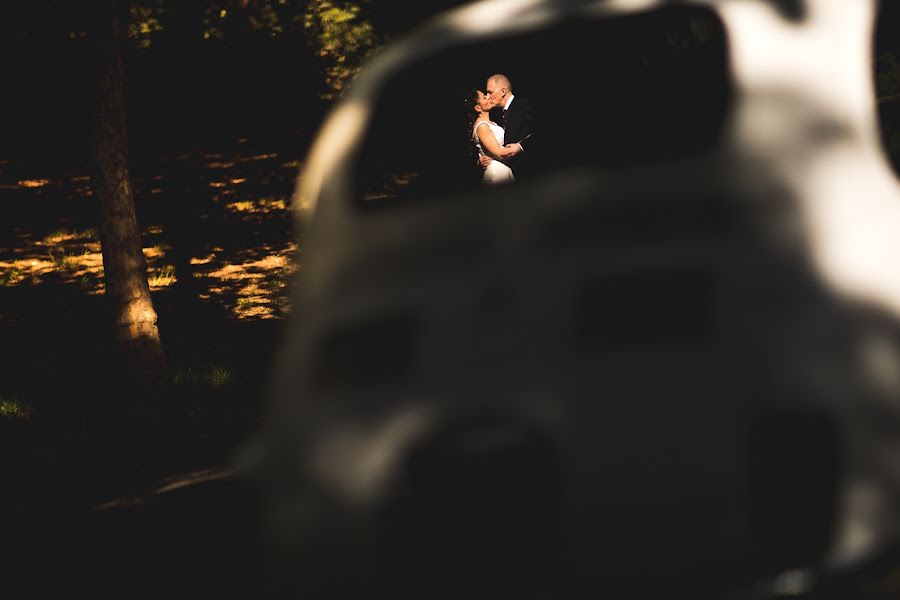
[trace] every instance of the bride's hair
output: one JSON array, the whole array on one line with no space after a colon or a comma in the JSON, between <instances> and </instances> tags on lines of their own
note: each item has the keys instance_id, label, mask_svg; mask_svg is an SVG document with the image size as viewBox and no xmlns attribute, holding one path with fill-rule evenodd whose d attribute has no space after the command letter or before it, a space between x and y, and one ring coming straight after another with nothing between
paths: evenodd
<instances>
[{"instance_id":1,"label":"bride's hair","mask_svg":"<svg viewBox=\"0 0 900 600\"><path fill-rule=\"evenodd\" d=\"M478 99L478 94L483 92L477 88L470 88L468 92L466 99L467 106L470 112L472 111L474 106L477 105Z\"/></svg>"},{"instance_id":2,"label":"bride's hair","mask_svg":"<svg viewBox=\"0 0 900 600\"><path fill-rule=\"evenodd\" d=\"M465 100L465 109L466 121L470 130L475 121L478 117L478 112L474 110L478 102L478 94L483 92L477 88L470 88L467 93Z\"/></svg>"},{"instance_id":3,"label":"bride's hair","mask_svg":"<svg viewBox=\"0 0 900 600\"><path fill-rule=\"evenodd\" d=\"M470 88L466 99L466 103L468 119L471 125L478 118L479 111L475 110L478 105L479 99L479 94L486 97L487 95L484 91L478 88ZM482 112L490 113L490 110Z\"/></svg>"},{"instance_id":4,"label":"bride's hair","mask_svg":"<svg viewBox=\"0 0 900 600\"><path fill-rule=\"evenodd\" d=\"M464 119L466 126L466 139L470 141L467 145L468 151L473 161L477 159L477 151L474 145L471 141L473 136L473 128L475 120L478 118L478 114L474 109L478 101L478 94L481 90L472 86L466 93L464 102L465 110L463 114L465 115Z\"/></svg>"}]
</instances>

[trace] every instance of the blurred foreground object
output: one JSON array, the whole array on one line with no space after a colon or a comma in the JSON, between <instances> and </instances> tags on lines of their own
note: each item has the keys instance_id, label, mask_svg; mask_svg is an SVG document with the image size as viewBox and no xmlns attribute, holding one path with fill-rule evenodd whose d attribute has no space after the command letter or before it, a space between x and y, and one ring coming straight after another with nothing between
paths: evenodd
<instances>
[{"instance_id":1,"label":"blurred foreground object","mask_svg":"<svg viewBox=\"0 0 900 600\"><path fill-rule=\"evenodd\" d=\"M584 588L622 598L689 592L692 597L761 597L826 593L822 586L896 546L900 513L900 190L879 146L870 56L875 0L564 1L500 0L474 4L439 17L383 51L330 115L313 147L293 202L301 213L302 268L296 280L294 309L275 369L262 432L241 458L263 489L264 529L275 589L343 597L352 592L380 590L423 597L560 597ZM456 91L481 84L486 56L541 105L546 154L539 178L486 190L466 176L465 125L455 122ZM418 141L399 134L404 127L429 131Z\"/></svg>"}]
</instances>

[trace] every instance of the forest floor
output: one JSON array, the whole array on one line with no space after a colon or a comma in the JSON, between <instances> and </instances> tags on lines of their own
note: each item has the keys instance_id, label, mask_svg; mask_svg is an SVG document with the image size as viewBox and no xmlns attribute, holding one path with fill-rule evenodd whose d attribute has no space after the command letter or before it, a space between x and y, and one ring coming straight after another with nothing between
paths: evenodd
<instances>
[{"instance_id":1,"label":"forest floor","mask_svg":"<svg viewBox=\"0 0 900 600\"><path fill-rule=\"evenodd\" d=\"M0 159L0 189L7 225L0 232L0 341L4 350L0 366L0 552L0 589L18 592L5 597L43 597L59 589L105 596L257 595L260 579L254 488L232 472L241 445L252 437L259 417L268 371L289 306L288 281L297 268L289 201L298 172L301 148L241 139L226 147L160 157L132 164L135 198L155 307L172 381L154 390L128 390L118 383L103 300L102 262L96 224L97 210L86 168L34 166Z\"/></svg>"},{"instance_id":2,"label":"forest floor","mask_svg":"<svg viewBox=\"0 0 900 600\"><path fill-rule=\"evenodd\" d=\"M171 381L152 390L130 390L118 381L103 299L102 263L89 175L83 168L25 164L0 158L0 196L4 201L4 227L0 229L0 413L0 596L8 599L57 597L61 594L94 597L263 597L266 588L256 488L235 470L243 447L253 440L264 406L266 383L290 306L289 281L299 267L290 203L303 147L241 138L220 147L143 159L132 166L136 205L160 332L172 376ZM848 589L869 589L868 595L830 593L806 598L896 598L897 556L891 555Z\"/></svg>"}]
</instances>

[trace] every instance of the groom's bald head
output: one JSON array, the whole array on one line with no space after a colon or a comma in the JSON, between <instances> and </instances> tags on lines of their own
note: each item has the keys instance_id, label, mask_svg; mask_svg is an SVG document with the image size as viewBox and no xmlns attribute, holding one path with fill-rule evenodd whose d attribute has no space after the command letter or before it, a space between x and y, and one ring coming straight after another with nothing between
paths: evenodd
<instances>
[{"instance_id":1,"label":"groom's bald head","mask_svg":"<svg viewBox=\"0 0 900 600\"><path fill-rule=\"evenodd\" d=\"M513 93L510 81L508 77L502 74L496 74L491 76L487 79L486 92L491 98L495 104L502 107L506 102L509 95Z\"/></svg>"},{"instance_id":2,"label":"groom's bald head","mask_svg":"<svg viewBox=\"0 0 900 600\"><path fill-rule=\"evenodd\" d=\"M512 93L512 88L511 83L509 79L506 75L502 74L494 74L488 78L488 82L494 84L499 87L505 88L509 92L507 93Z\"/></svg>"}]
</instances>

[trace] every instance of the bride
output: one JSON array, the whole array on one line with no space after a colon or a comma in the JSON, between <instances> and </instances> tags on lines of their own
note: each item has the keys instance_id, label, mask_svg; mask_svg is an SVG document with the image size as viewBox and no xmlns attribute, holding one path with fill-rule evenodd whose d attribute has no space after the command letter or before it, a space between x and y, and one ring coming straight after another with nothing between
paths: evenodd
<instances>
[{"instance_id":1,"label":"bride","mask_svg":"<svg viewBox=\"0 0 900 600\"><path fill-rule=\"evenodd\" d=\"M474 102L474 109L477 115L473 125L473 140L480 155L485 154L494 159L484 170L482 181L487 184L500 184L514 181L513 171L500 160L514 153L511 149L504 147L504 128L490 120L489 110L494 107L494 103L490 96L476 90L473 98Z\"/></svg>"}]
</instances>

